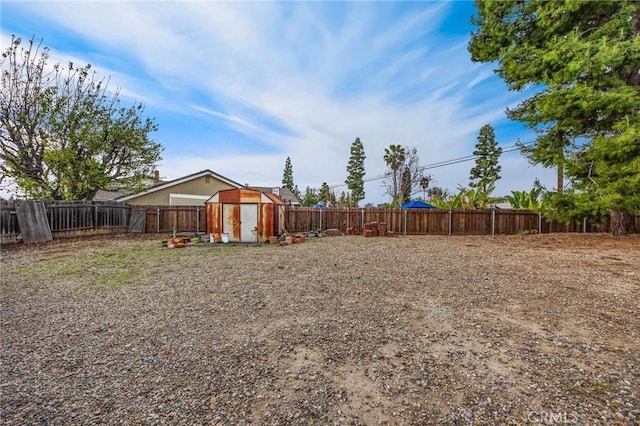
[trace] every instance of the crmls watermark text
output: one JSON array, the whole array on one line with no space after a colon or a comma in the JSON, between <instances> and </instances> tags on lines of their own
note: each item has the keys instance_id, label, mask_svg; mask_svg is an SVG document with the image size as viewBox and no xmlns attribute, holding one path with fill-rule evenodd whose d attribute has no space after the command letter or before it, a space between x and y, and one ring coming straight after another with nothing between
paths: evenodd
<instances>
[{"instance_id":1,"label":"crmls watermark text","mask_svg":"<svg viewBox=\"0 0 640 426\"><path fill-rule=\"evenodd\" d=\"M526 419L527 423L547 425L568 424L575 424L578 422L578 418L576 414L571 412L540 411L532 411L527 414Z\"/></svg>"}]
</instances>

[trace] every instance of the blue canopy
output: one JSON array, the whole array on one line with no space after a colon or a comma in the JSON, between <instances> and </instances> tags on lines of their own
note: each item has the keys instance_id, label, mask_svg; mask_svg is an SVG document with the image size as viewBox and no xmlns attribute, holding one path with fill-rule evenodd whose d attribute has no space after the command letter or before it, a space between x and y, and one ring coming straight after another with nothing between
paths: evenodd
<instances>
[{"instance_id":1,"label":"blue canopy","mask_svg":"<svg viewBox=\"0 0 640 426\"><path fill-rule=\"evenodd\" d=\"M435 209L436 207L422 201L417 200L413 200L408 202L401 206L402 209L413 208L426 208Z\"/></svg>"},{"instance_id":2,"label":"blue canopy","mask_svg":"<svg viewBox=\"0 0 640 426\"><path fill-rule=\"evenodd\" d=\"M318 208L323 208L325 207L324 204L320 203L318 203L313 207Z\"/></svg>"}]
</instances>

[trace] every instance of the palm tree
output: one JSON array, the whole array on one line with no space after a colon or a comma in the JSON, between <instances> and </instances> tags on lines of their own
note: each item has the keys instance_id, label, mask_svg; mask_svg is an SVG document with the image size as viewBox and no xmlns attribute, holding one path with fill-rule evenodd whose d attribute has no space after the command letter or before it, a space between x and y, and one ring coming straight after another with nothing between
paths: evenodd
<instances>
[{"instance_id":1,"label":"palm tree","mask_svg":"<svg viewBox=\"0 0 640 426\"><path fill-rule=\"evenodd\" d=\"M403 146L391 144L388 148L385 148L384 161L391 170L392 176L392 180L393 194L391 194L393 199L392 202L394 205L398 203L399 197L399 183L400 175L399 171L404 164L406 159L406 151Z\"/></svg>"},{"instance_id":2,"label":"palm tree","mask_svg":"<svg viewBox=\"0 0 640 426\"><path fill-rule=\"evenodd\" d=\"M425 202L426 200L426 191L429 186L431 180L430 176L423 176L420 181L420 185L423 190L423 198Z\"/></svg>"}]
</instances>

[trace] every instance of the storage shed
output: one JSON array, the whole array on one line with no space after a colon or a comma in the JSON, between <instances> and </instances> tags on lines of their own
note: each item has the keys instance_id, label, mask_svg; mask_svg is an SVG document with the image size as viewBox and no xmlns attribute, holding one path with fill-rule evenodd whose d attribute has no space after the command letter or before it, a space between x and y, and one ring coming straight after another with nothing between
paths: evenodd
<instances>
[{"instance_id":1,"label":"storage shed","mask_svg":"<svg viewBox=\"0 0 640 426\"><path fill-rule=\"evenodd\" d=\"M207 233L211 234L220 233L227 233L230 241L250 242L265 241L271 236L276 236L285 229L285 204L280 198L273 194L244 188L246 189L232 189L219 191L206 201L207 221Z\"/></svg>"}]
</instances>

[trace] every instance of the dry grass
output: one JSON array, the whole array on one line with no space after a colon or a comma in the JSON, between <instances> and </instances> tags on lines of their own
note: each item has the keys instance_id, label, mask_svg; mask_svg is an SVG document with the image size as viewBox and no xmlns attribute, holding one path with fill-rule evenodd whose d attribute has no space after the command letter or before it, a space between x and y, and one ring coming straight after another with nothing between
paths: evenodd
<instances>
[{"instance_id":1,"label":"dry grass","mask_svg":"<svg viewBox=\"0 0 640 426\"><path fill-rule=\"evenodd\" d=\"M67 241L2 249L0 402L2 423L215 424L458 424L523 423L547 415L584 424L631 424L640 420L640 238L558 234L514 237L478 237L322 238L291 246L241 246L200 244L180 250L162 249L157 238L118 237Z\"/></svg>"}]
</instances>

